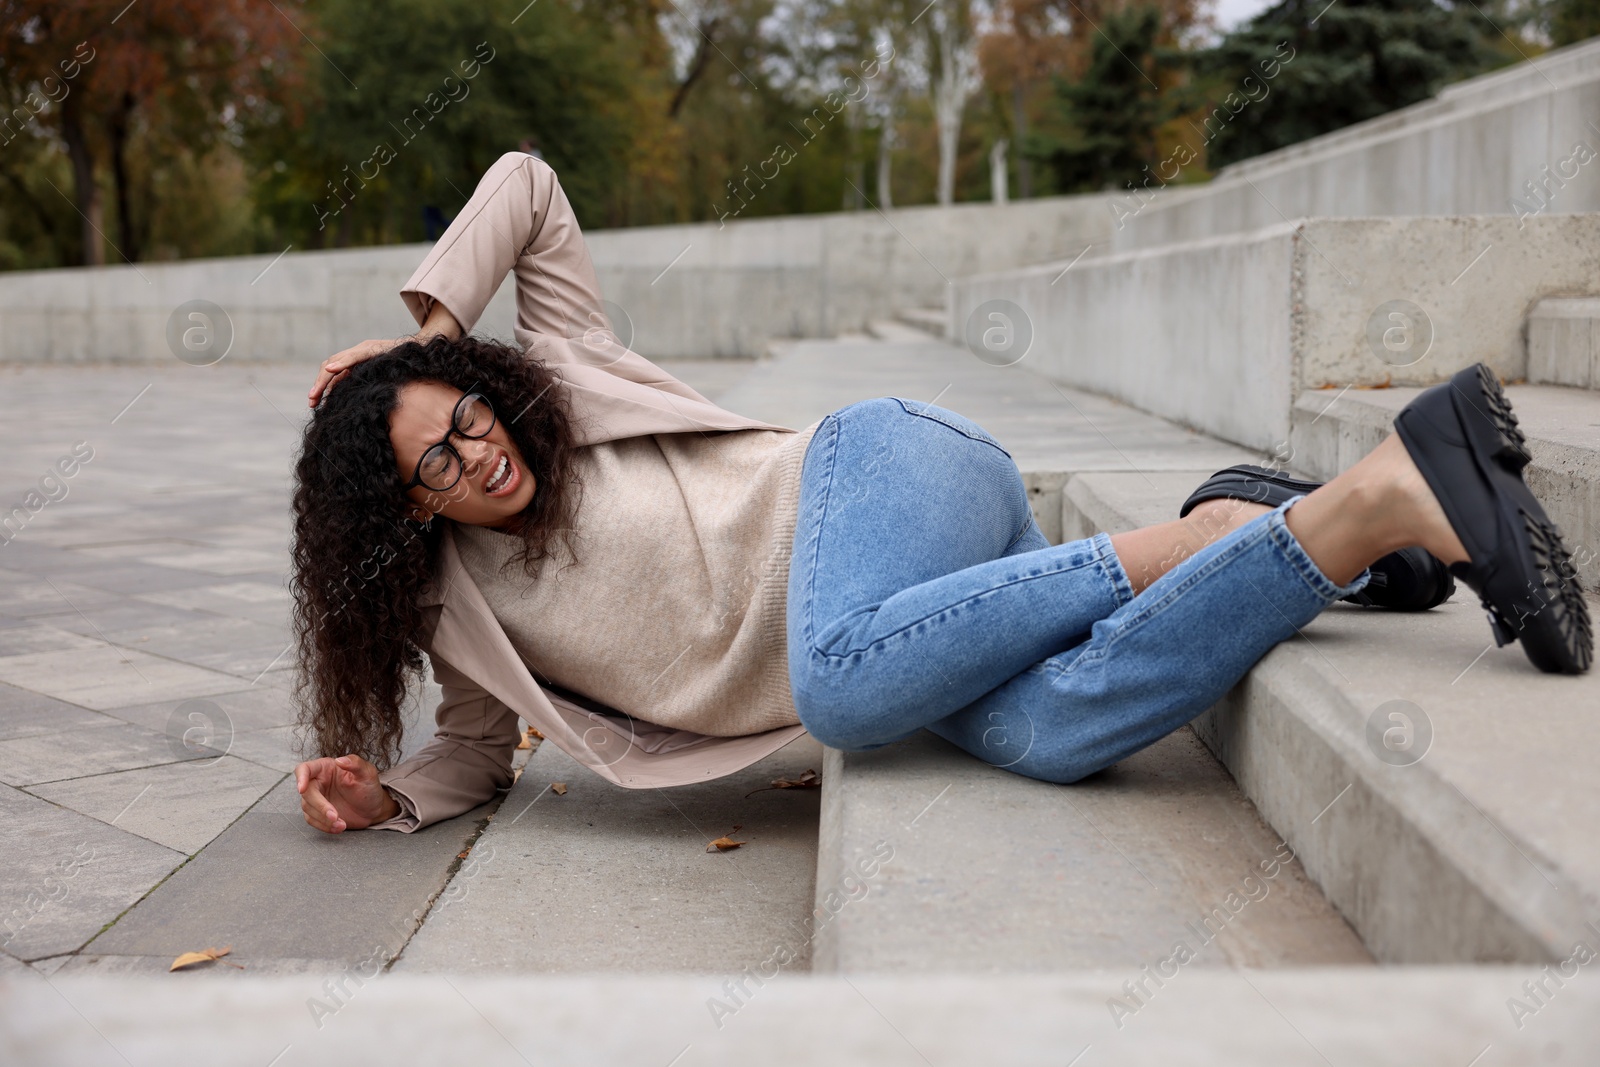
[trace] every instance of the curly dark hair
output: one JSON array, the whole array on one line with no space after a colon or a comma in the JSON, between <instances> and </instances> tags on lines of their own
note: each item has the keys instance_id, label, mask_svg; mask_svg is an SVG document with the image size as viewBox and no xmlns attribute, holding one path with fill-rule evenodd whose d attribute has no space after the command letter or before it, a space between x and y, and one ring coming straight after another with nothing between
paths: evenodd
<instances>
[{"instance_id":1,"label":"curly dark hair","mask_svg":"<svg viewBox=\"0 0 1600 1067\"><path fill-rule=\"evenodd\" d=\"M295 468L293 561L294 625L300 656L295 694L301 731L313 733L322 755L360 754L384 770L398 757L403 724L400 708L410 682L421 675L423 660L417 640L424 619L418 598L431 577L444 522L436 517L428 529L413 519L390 439L389 420L404 384L431 381L486 395L536 480L535 496L508 532L522 535L526 549L517 557L532 577L559 534L564 542L578 498L571 459L575 448L571 413L553 370L516 348L470 336L455 340L436 337L423 344L412 340L352 367L347 377L326 393L307 425Z\"/></svg>"}]
</instances>

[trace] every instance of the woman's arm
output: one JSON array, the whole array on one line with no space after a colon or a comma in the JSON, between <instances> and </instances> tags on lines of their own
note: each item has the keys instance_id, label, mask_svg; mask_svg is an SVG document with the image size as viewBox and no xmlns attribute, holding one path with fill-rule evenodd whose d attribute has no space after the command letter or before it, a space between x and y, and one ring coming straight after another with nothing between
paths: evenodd
<instances>
[{"instance_id":1,"label":"woman's arm","mask_svg":"<svg viewBox=\"0 0 1600 1067\"><path fill-rule=\"evenodd\" d=\"M393 817L373 823L373 828L411 831L469 811L492 798L497 791L513 784L512 758L521 736L516 712L438 656L430 653L433 677L443 689L443 697L436 710L436 729L434 737L415 755L378 776L379 783L403 802Z\"/></svg>"},{"instance_id":2,"label":"woman's arm","mask_svg":"<svg viewBox=\"0 0 1600 1067\"><path fill-rule=\"evenodd\" d=\"M600 288L580 225L554 171L549 165L524 153L506 153L485 172L473 194L400 292L418 323L424 323L438 304L447 306L466 332L472 329L509 272L516 276L516 331L525 345L534 334L566 338L580 337L596 327L596 315L603 319Z\"/></svg>"}]
</instances>

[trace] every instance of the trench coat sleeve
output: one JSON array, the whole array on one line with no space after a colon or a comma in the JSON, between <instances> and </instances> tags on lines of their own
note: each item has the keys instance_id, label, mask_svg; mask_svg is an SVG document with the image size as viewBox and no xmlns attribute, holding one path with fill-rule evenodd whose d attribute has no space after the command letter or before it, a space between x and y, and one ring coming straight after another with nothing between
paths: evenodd
<instances>
[{"instance_id":1,"label":"trench coat sleeve","mask_svg":"<svg viewBox=\"0 0 1600 1067\"><path fill-rule=\"evenodd\" d=\"M484 173L472 196L401 290L402 298L420 326L436 302L442 303L469 333L508 273L516 278L516 333L526 348L533 335L577 340L611 328L601 305L601 288L578 220L551 166L525 153L507 153Z\"/></svg>"},{"instance_id":2,"label":"trench coat sleeve","mask_svg":"<svg viewBox=\"0 0 1600 1067\"><path fill-rule=\"evenodd\" d=\"M436 710L436 735L415 755L379 775L380 783L393 792L403 812L368 829L392 829L407 833L466 812L491 799L497 790L511 787L513 753L521 737L516 712L436 654L429 653L435 679L443 689L443 698Z\"/></svg>"}]
</instances>

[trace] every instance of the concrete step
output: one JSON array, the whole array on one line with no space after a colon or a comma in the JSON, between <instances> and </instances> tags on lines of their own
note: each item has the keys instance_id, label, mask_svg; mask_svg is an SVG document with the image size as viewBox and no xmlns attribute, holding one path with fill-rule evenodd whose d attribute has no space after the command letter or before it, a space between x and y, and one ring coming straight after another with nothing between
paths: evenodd
<instances>
[{"instance_id":1,"label":"concrete step","mask_svg":"<svg viewBox=\"0 0 1600 1067\"><path fill-rule=\"evenodd\" d=\"M82 1067L170 1062L249 1067L271 1063L469 1063L479 1067L591 1067L614 1064L742 1067L779 1060L788 1067L870 1064L891 1067L965 1064L1092 1067L1097 1064L1214 1067L1269 1063L1283 1067L1556 1064L1589 1063L1600 1040L1600 988L1592 981L1557 980L1520 968L1297 969L1266 972L1169 969L1165 979L1142 978L1148 996L1123 990L1124 973L854 977L737 976L743 986L697 976L422 976L385 973L345 977L332 995L311 976L259 978L210 964L211 974L188 972L147 980L46 979L0 967L0 1060L16 1067ZM1522 986L1543 980L1548 996L1532 1002ZM1507 1010L1512 999L1526 1006L1520 1017Z\"/></svg>"},{"instance_id":2,"label":"concrete step","mask_svg":"<svg viewBox=\"0 0 1600 1067\"><path fill-rule=\"evenodd\" d=\"M1600 588L1600 392L1545 385L1516 385L1507 390L1534 459L1525 472L1529 484L1563 532L1579 574L1588 589ZM1414 387L1372 390L1321 390L1304 392L1294 406L1287 463L1321 479L1329 478L1351 465L1391 432L1393 417L1420 391Z\"/></svg>"},{"instance_id":3,"label":"concrete step","mask_svg":"<svg viewBox=\"0 0 1600 1067\"><path fill-rule=\"evenodd\" d=\"M867 332L870 337L876 340L892 342L926 342L933 336L927 331L917 326L911 325L897 319L874 319L867 324Z\"/></svg>"},{"instance_id":4,"label":"concrete step","mask_svg":"<svg viewBox=\"0 0 1600 1067\"><path fill-rule=\"evenodd\" d=\"M706 783L668 790L627 790L603 781L553 745L541 743L452 881L392 967L398 972L477 973L693 973L732 975L759 965L780 943L789 949L788 967L804 971L810 960L809 916L815 871L819 801L817 789L768 789L776 778L796 779L823 766L821 745L806 735L739 773ZM748 844L726 852L707 851L707 844L729 833Z\"/></svg>"},{"instance_id":5,"label":"concrete step","mask_svg":"<svg viewBox=\"0 0 1600 1067\"><path fill-rule=\"evenodd\" d=\"M1528 317L1527 338L1529 359L1528 379L1533 382L1600 390L1600 297L1565 297L1540 300Z\"/></svg>"},{"instance_id":6,"label":"concrete step","mask_svg":"<svg viewBox=\"0 0 1600 1067\"><path fill-rule=\"evenodd\" d=\"M917 328L930 335L941 338L946 336L948 317L947 310L942 306L937 307L908 307L899 309L896 313L896 318L903 323Z\"/></svg>"},{"instance_id":7,"label":"concrete step","mask_svg":"<svg viewBox=\"0 0 1600 1067\"><path fill-rule=\"evenodd\" d=\"M1006 300L1017 306L1033 334L1025 365L1055 381L1108 396L1215 436L1272 454L1288 445L1293 399L1308 389L1432 384L1475 362L1485 361L1507 380L1525 379L1530 373L1524 332L1529 308L1548 295L1590 291L1600 270L1600 213L1529 216L1305 218L1242 233L958 280L949 288L953 322L962 323L987 301Z\"/></svg>"},{"instance_id":8,"label":"concrete step","mask_svg":"<svg viewBox=\"0 0 1600 1067\"><path fill-rule=\"evenodd\" d=\"M1476 601L1466 592L1426 615L1397 615L1337 604L1304 629L1301 637L1274 648L1224 700L1196 721L1193 727L1377 958L1388 963L1568 960L1578 940L1593 945L1600 932L1600 798L1592 786L1600 748L1600 674L1558 678L1536 672L1516 646L1496 650ZM1192 484L1177 475L1090 473L1070 478L1064 493L1063 531L1074 535L1097 529L1116 532L1171 518ZM1384 747L1385 729L1413 729L1409 753ZM1339 401L1354 408L1370 398L1399 401L1387 391Z\"/></svg>"},{"instance_id":9,"label":"concrete step","mask_svg":"<svg viewBox=\"0 0 1600 1067\"><path fill-rule=\"evenodd\" d=\"M1083 783L1063 788L992 767L928 733L869 753L828 751L824 774L812 968L820 973L1039 973L1102 967L1137 980L1141 967L1169 957L1181 943L1199 966L1272 967L1371 963L1368 952L1194 734L1184 729Z\"/></svg>"}]
</instances>

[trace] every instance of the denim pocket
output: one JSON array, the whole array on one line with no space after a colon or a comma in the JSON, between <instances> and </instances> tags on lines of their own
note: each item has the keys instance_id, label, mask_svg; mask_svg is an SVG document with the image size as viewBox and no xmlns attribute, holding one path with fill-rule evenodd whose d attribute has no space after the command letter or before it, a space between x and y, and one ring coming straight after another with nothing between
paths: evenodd
<instances>
[{"instance_id":1,"label":"denim pocket","mask_svg":"<svg viewBox=\"0 0 1600 1067\"><path fill-rule=\"evenodd\" d=\"M973 440L984 442L1011 458L1011 454L980 426L971 420L954 412L933 405L898 397L892 397L907 414L928 419L942 424Z\"/></svg>"}]
</instances>

